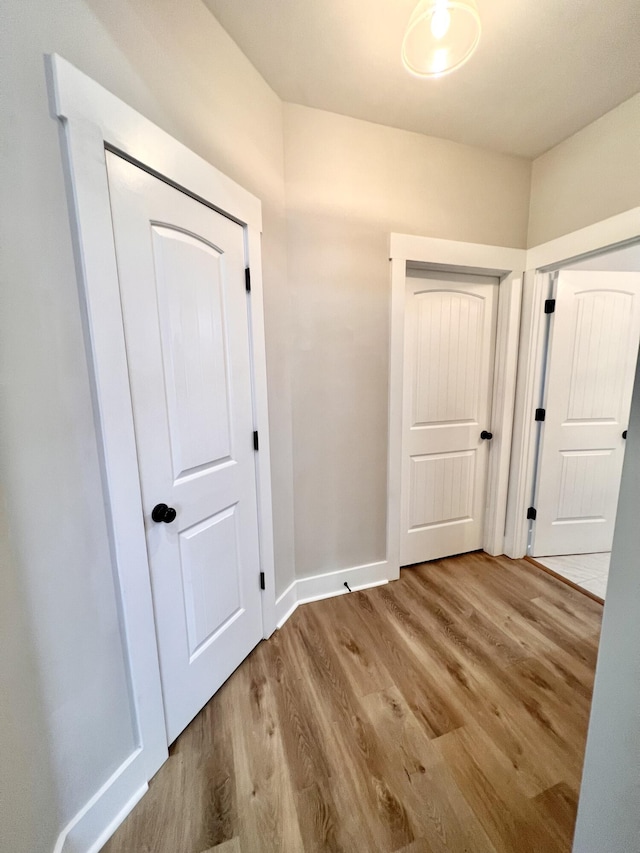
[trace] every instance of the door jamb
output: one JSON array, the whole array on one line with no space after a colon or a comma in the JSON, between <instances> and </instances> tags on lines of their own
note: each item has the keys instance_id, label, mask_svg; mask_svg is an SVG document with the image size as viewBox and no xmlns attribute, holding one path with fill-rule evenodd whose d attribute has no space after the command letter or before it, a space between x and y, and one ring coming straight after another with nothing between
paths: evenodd
<instances>
[{"instance_id":1,"label":"door jamb","mask_svg":"<svg viewBox=\"0 0 640 853\"><path fill-rule=\"evenodd\" d=\"M134 750L109 781L99 806L94 797L65 829L59 839L76 839L79 850L96 843L91 834L102 822L94 814L100 809L119 814L135 796L141 795L150 779L167 757L167 750L154 619L131 404L105 157L106 148L122 155L244 226L245 264L251 267L250 327L254 426L260 433L260 452L255 455L261 571L265 573L266 589L262 594L263 636L268 637L276 628L272 504L261 254L262 213L258 199L56 54L45 57L52 116L59 120L64 167L91 383L115 582L122 625L123 645L129 668L132 718L138 741Z\"/></svg>"},{"instance_id":2,"label":"door jamb","mask_svg":"<svg viewBox=\"0 0 640 853\"><path fill-rule=\"evenodd\" d=\"M488 474L483 549L493 555L503 554L503 550L515 391L523 271L527 265L525 250L391 233L390 242L391 283L390 314L389 419L387 506L387 555L390 579L399 577L401 524L400 519L402 443L402 415L405 303L405 289L407 265L437 270L493 275L500 279L491 423L493 438Z\"/></svg>"},{"instance_id":3,"label":"door jamb","mask_svg":"<svg viewBox=\"0 0 640 853\"><path fill-rule=\"evenodd\" d=\"M527 508L533 504L534 482L534 466L537 450L540 425L534 418L535 409L542 405L544 355L546 351L547 321L548 316L544 312L544 301L551 296L549 275L543 272L527 271L524 276L522 315L512 442L512 459L510 471L504 544L504 553L510 557L523 548L521 556L525 555L528 545L530 522L527 518Z\"/></svg>"},{"instance_id":4,"label":"door jamb","mask_svg":"<svg viewBox=\"0 0 640 853\"><path fill-rule=\"evenodd\" d=\"M542 368L546 345L544 317L544 301L548 296L548 273L572 262L640 240L640 206L527 250L526 271L524 278L523 305L520 349L518 359L518 379L513 436L512 462L509 480L508 502L504 544L504 553L512 559L522 558L527 554L529 527L526 511L532 500L534 484L537 424L534 417L535 408L540 405L542 389Z\"/></svg>"}]
</instances>

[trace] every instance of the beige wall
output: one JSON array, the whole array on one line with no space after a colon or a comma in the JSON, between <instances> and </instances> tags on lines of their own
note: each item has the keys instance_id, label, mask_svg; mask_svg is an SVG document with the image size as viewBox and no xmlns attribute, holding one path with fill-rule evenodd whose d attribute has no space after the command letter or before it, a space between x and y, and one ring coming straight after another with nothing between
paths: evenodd
<instances>
[{"instance_id":1,"label":"beige wall","mask_svg":"<svg viewBox=\"0 0 640 853\"><path fill-rule=\"evenodd\" d=\"M528 240L528 246L534 246L640 205L640 94L638 94L538 158L533 162Z\"/></svg>"},{"instance_id":2,"label":"beige wall","mask_svg":"<svg viewBox=\"0 0 640 853\"><path fill-rule=\"evenodd\" d=\"M0 187L0 272L2 372L0 379L0 468L6 503L1 556L2 634L0 761L0 849L17 853L50 853L58 833L98 789L131 750L134 739L109 549L57 126L48 111L43 54L56 51L263 199L264 249L269 388L271 396L277 556L280 585L286 586L293 575L291 429L283 174L282 104L198 0L4 0L0 9Z\"/></svg>"},{"instance_id":3,"label":"beige wall","mask_svg":"<svg viewBox=\"0 0 640 853\"><path fill-rule=\"evenodd\" d=\"M390 231L523 248L526 242L530 172L528 161L295 105L285 105L285 164L289 279L294 306L293 384L296 566L298 577L385 559L388 362L389 235Z\"/></svg>"},{"instance_id":4,"label":"beige wall","mask_svg":"<svg viewBox=\"0 0 640 853\"><path fill-rule=\"evenodd\" d=\"M3 853L51 850L58 826L58 811L56 787L52 774L49 740L46 735L47 723L40 685L38 660L33 641L33 632L26 609L22 605L22 583L15 569L15 556L12 552L7 524L6 501L0 485L0 647L0 747L2 754L0 773L0 849Z\"/></svg>"}]
</instances>

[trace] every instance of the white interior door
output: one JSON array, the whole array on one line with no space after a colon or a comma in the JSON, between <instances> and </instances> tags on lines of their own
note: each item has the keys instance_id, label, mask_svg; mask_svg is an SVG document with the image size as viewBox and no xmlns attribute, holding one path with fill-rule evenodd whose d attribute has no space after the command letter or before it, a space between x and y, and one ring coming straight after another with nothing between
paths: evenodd
<instances>
[{"instance_id":1,"label":"white interior door","mask_svg":"<svg viewBox=\"0 0 640 853\"><path fill-rule=\"evenodd\" d=\"M244 237L242 227L110 152L107 162L145 525L152 586L168 742L172 742L262 637L257 514L247 297L244 278ZM176 512L155 510L161 504Z\"/></svg>"},{"instance_id":2,"label":"white interior door","mask_svg":"<svg viewBox=\"0 0 640 853\"><path fill-rule=\"evenodd\" d=\"M406 284L401 507L401 566L482 548L490 439L481 439L483 430L491 434L490 421L498 294L498 280L490 277L417 271L408 273Z\"/></svg>"},{"instance_id":3,"label":"white interior door","mask_svg":"<svg viewBox=\"0 0 640 853\"><path fill-rule=\"evenodd\" d=\"M640 274L628 272L561 271L558 276L555 311L552 315L546 374L545 419L542 424L535 503L537 515L533 525L532 556L575 554L611 550L625 446L623 434L627 427L640 337Z\"/></svg>"}]
</instances>

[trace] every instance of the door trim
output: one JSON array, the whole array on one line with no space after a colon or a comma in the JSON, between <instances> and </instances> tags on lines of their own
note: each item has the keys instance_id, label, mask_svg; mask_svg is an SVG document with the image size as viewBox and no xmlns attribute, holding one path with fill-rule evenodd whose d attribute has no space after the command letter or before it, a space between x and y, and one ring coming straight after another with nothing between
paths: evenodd
<instances>
[{"instance_id":1,"label":"door trim","mask_svg":"<svg viewBox=\"0 0 640 853\"><path fill-rule=\"evenodd\" d=\"M494 388L491 421L493 438L487 482L487 500L482 548L491 555L503 554L516 376L522 284L522 274L525 268L526 254L524 250L391 233L390 238L391 294L390 303L389 422L387 500L387 556L390 579L399 578L401 525L400 512L401 488L403 379L406 271L411 267L450 272L473 273L498 277L500 281L493 384Z\"/></svg>"},{"instance_id":2,"label":"door trim","mask_svg":"<svg viewBox=\"0 0 640 853\"><path fill-rule=\"evenodd\" d=\"M249 306L254 427L260 434L260 450L255 456L261 569L267 581L262 596L263 636L268 637L276 628L275 590L270 455L261 256L261 203L258 199L56 54L45 57L51 115L60 122L61 144L94 409L113 566L121 621L121 635L129 672L132 721L138 740L134 751L113 775L114 784L103 785L60 834L55 850L80 849L95 850L121 822L167 755L160 677L128 375L105 156L108 148L244 226L245 264L251 267L251 296Z\"/></svg>"},{"instance_id":3,"label":"door trim","mask_svg":"<svg viewBox=\"0 0 640 853\"><path fill-rule=\"evenodd\" d=\"M533 495L538 425L534 419L534 409L541 405L544 360L546 351L546 324L540 321L544 318L544 301L550 294L549 273L568 263L623 246L640 240L640 206L629 210L527 250L524 284L520 350L518 356L518 380L513 431L512 468L509 481L509 491L504 553L515 560L527 554L529 528L530 524L526 517L526 508L532 503Z\"/></svg>"}]
</instances>

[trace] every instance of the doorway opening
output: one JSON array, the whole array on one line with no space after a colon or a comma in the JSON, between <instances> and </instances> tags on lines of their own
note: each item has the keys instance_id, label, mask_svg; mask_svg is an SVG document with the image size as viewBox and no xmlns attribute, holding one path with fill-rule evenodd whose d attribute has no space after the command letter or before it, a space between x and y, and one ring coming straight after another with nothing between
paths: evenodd
<instances>
[{"instance_id":1,"label":"doorway opening","mask_svg":"<svg viewBox=\"0 0 640 853\"><path fill-rule=\"evenodd\" d=\"M401 566L480 549L492 555L503 554L519 338L522 277L527 258L524 250L396 234L390 236L391 281L387 561L390 579L398 578Z\"/></svg>"},{"instance_id":2,"label":"doorway opening","mask_svg":"<svg viewBox=\"0 0 640 853\"><path fill-rule=\"evenodd\" d=\"M548 289L545 343L542 352L540 395L536 416L538 430L526 555L535 563L602 602L605 597L640 336L640 242L569 262L547 273Z\"/></svg>"}]
</instances>

